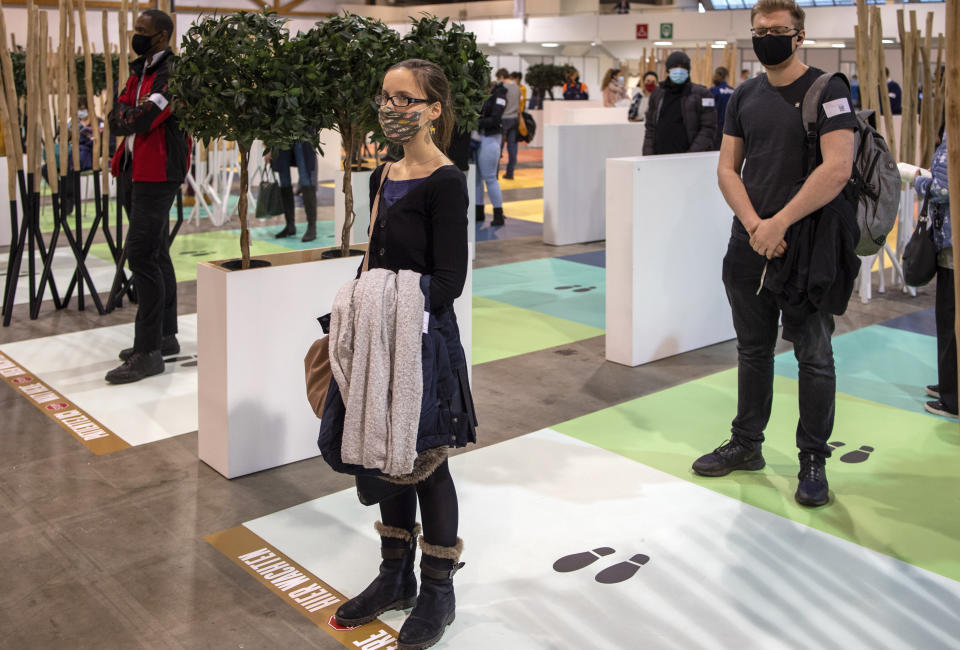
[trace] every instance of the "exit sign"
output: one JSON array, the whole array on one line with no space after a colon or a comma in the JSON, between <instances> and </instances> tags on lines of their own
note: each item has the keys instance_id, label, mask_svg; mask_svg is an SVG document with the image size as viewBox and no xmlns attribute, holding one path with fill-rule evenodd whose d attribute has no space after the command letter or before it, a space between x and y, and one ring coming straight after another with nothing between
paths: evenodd
<instances>
[{"instance_id":1,"label":"exit sign","mask_svg":"<svg viewBox=\"0 0 960 650\"><path fill-rule=\"evenodd\" d=\"M649 28L648 24L636 24L636 39L640 40L644 40L649 38Z\"/></svg>"},{"instance_id":2,"label":"exit sign","mask_svg":"<svg viewBox=\"0 0 960 650\"><path fill-rule=\"evenodd\" d=\"M660 23L660 39L673 39L673 23Z\"/></svg>"}]
</instances>

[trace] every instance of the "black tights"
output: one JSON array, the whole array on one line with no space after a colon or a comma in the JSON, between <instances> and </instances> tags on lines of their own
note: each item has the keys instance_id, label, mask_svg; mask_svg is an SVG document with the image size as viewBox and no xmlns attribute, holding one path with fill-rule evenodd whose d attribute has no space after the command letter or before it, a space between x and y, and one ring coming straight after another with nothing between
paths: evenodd
<instances>
[{"instance_id":1,"label":"black tights","mask_svg":"<svg viewBox=\"0 0 960 650\"><path fill-rule=\"evenodd\" d=\"M398 494L380 503L381 516L383 524L411 531L416 522L417 502L419 497L424 538L428 544L443 546L454 546L457 540L458 520L458 504L455 486L447 463L446 459L429 477L414 486L409 486Z\"/></svg>"}]
</instances>

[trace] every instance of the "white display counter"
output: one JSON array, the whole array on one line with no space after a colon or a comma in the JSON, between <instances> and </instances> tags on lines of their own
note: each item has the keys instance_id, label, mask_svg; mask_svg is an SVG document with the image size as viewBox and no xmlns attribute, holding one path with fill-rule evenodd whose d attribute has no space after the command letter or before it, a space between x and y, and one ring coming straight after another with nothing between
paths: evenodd
<instances>
[{"instance_id":1,"label":"white display counter","mask_svg":"<svg viewBox=\"0 0 960 650\"><path fill-rule=\"evenodd\" d=\"M732 319L721 277L722 263L730 236L732 213L720 193L715 177L719 152L699 153L611 159L606 161L606 359L632 367L734 338Z\"/></svg>"},{"instance_id":2,"label":"white display counter","mask_svg":"<svg viewBox=\"0 0 960 650\"><path fill-rule=\"evenodd\" d=\"M567 124L595 124L618 123L629 123L628 116L629 107L588 107L584 108L568 108L562 112L562 123Z\"/></svg>"},{"instance_id":3,"label":"white display counter","mask_svg":"<svg viewBox=\"0 0 960 650\"><path fill-rule=\"evenodd\" d=\"M199 458L229 479L316 456L319 452L316 443L320 423L306 399L303 358L311 343L323 334L315 318L329 311L339 286L354 278L361 258L322 260L318 249L261 256L274 266L230 272L222 269L216 261L198 264L198 392ZM472 273L470 269L462 296L454 303L469 368L472 355Z\"/></svg>"},{"instance_id":4,"label":"white display counter","mask_svg":"<svg viewBox=\"0 0 960 650\"><path fill-rule=\"evenodd\" d=\"M603 240L605 236L605 197L604 188L605 162L607 158L641 154L644 129L642 123L630 123L625 120L622 124L549 124L545 127L543 165L543 202L544 218L543 239L546 244L563 245Z\"/></svg>"},{"instance_id":5,"label":"white display counter","mask_svg":"<svg viewBox=\"0 0 960 650\"><path fill-rule=\"evenodd\" d=\"M575 110L603 108L603 104L602 100L572 100L554 99L556 100L545 99L543 103L543 126L554 124L566 123L566 111L571 109Z\"/></svg>"}]
</instances>

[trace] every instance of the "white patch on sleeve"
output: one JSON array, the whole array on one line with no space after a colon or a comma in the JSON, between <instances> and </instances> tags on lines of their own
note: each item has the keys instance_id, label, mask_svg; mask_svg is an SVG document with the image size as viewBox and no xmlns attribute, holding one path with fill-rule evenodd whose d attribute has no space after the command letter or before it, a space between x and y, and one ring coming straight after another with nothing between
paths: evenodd
<instances>
[{"instance_id":1,"label":"white patch on sleeve","mask_svg":"<svg viewBox=\"0 0 960 650\"><path fill-rule=\"evenodd\" d=\"M822 104L827 118L830 118L847 113L851 113L851 108L847 98L840 98Z\"/></svg>"},{"instance_id":2,"label":"white patch on sleeve","mask_svg":"<svg viewBox=\"0 0 960 650\"><path fill-rule=\"evenodd\" d=\"M422 333L427 334L429 330L429 321L430 313L427 311L423 311L423 318Z\"/></svg>"},{"instance_id":3,"label":"white patch on sleeve","mask_svg":"<svg viewBox=\"0 0 960 650\"><path fill-rule=\"evenodd\" d=\"M161 111L165 109L169 102L162 94L158 93L152 93L148 99L160 108Z\"/></svg>"},{"instance_id":4,"label":"white patch on sleeve","mask_svg":"<svg viewBox=\"0 0 960 650\"><path fill-rule=\"evenodd\" d=\"M505 104L507 103L505 98L497 98L496 101L497 104L503 106L507 105Z\"/></svg>"},{"instance_id":5,"label":"white patch on sleeve","mask_svg":"<svg viewBox=\"0 0 960 650\"><path fill-rule=\"evenodd\" d=\"M702 107L714 107L715 105L715 99L711 97L712 98L702 98Z\"/></svg>"}]
</instances>

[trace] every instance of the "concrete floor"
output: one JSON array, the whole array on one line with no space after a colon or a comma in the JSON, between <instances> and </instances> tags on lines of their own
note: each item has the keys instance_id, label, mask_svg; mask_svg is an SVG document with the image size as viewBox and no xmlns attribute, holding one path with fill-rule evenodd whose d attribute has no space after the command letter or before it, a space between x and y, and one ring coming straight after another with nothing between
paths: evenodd
<instances>
[{"instance_id":1,"label":"concrete floor","mask_svg":"<svg viewBox=\"0 0 960 650\"><path fill-rule=\"evenodd\" d=\"M204 541L203 536L351 486L353 478L333 473L321 459L314 459L228 481L197 460L196 432L102 456L95 456L12 390L0 386L0 546L4 549L0 572L0 648L276 648L281 647L336 648L341 646ZM730 341L633 369L605 362L603 336L474 367L474 393L480 422L480 447L512 438L736 365L736 348ZM56 312L46 304L38 321L29 321L26 306L16 307L13 326L0 330L0 343L132 321L136 309L129 305L105 317L72 309ZM838 319L837 334L933 306L933 287L927 287L915 299L897 291L879 295L867 306L854 297L846 315ZM532 237L478 244L476 267L598 250L602 243L555 248ZM196 285L181 283L178 297L181 313L196 311Z\"/></svg>"}]
</instances>

